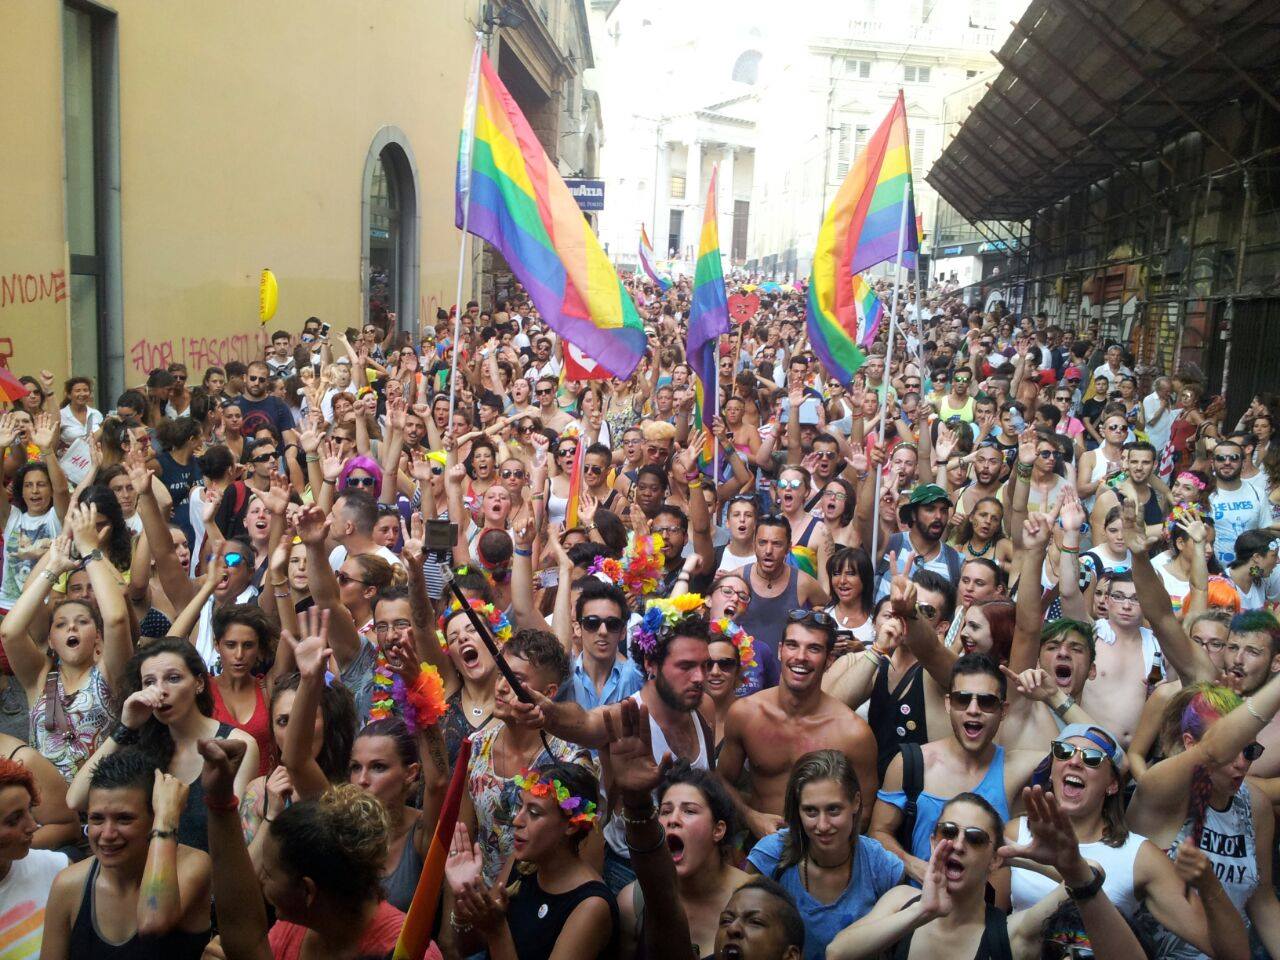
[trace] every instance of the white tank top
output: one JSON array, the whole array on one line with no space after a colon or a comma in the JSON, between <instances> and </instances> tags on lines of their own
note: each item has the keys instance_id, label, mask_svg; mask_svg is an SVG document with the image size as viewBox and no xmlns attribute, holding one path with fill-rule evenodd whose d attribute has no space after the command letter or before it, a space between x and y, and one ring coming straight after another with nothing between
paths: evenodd
<instances>
[{"instance_id":1,"label":"white tank top","mask_svg":"<svg viewBox=\"0 0 1280 960\"><path fill-rule=\"evenodd\" d=\"M1146 838L1131 832L1123 846L1113 847L1101 842L1079 844L1082 856L1101 865L1106 874L1103 890L1115 906L1127 917L1134 917L1139 905L1134 892L1133 872L1137 854ZM1044 876L1029 869L1013 868L1011 872L1011 903L1014 911L1027 909L1051 893L1058 885ZM1017 844L1026 844L1032 840L1025 817L1019 817Z\"/></svg>"}]
</instances>

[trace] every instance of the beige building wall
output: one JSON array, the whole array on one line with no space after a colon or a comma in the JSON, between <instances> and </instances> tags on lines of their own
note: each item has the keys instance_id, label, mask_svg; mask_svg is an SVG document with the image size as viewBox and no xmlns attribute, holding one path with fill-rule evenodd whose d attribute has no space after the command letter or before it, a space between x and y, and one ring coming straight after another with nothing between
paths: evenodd
<instances>
[{"instance_id":1,"label":"beige building wall","mask_svg":"<svg viewBox=\"0 0 1280 960\"><path fill-rule=\"evenodd\" d=\"M416 163L420 233L419 311L429 321L453 300L459 235L453 224L453 191L457 138L473 35L463 0L274 0L268 4L249 0L116 0L119 87L124 378L134 384L162 362L181 360L194 369L260 354L257 292L260 269L270 266L280 282L279 310L266 332L280 325L294 331L313 313L342 329L362 322L361 217L366 160L374 137L385 124L404 131ZM0 5L0 30L7 51L0 65L0 115L7 117L0 152L0 351L19 374L49 366L59 377L68 369L68 289L48 276L66 267L63 176L62 5L54 0L18 0ZM15 274L23 283L16 303L9 300Z\"/></svg>"}]
</instances>

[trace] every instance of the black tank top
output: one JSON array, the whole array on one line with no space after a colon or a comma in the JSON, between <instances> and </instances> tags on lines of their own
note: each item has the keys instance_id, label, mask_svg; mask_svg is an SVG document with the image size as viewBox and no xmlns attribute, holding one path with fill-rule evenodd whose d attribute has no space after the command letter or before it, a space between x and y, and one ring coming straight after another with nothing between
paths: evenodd
<instances>
[{"instance_id":1,"label":"black tank top","mask_svg":"<svg viewBox=\"0 0 1280 960\"><path fill-rule=\"evenodd\" d=\"M985 904L984 930L973 960L1012 960L1012 953L1008 937L1007 918L1003 912L990 904ZM909 960L911 942L915 930L912 930L894 946L890 955L892 960ZM902 906L904 908L917 902L920 898L916 896Z\"/></svg>"},{"instance_id":2,"label":"black tank top","mask_svg":"<svg viewBox=\"0 0 1280 960\"><path fill-rule=\"evenodd\" d=\"M210 931L192 933L176 930L160 936L141 938L137 933L123 944L116 945L106 942L98 932L96 924L95 897L95 881L100 866L95 858L90 867L79 910L71 931L68 955L79 960L199 960L210 937Z\"/></svg>"},{"instance_id":3,"label":"black tank top","mask_svg":"<svg viewBox=\"0 0 1280 960\"><path fill-rule=\"evenodd\" d=\"M507 920L519 960L548 960L554 950L557 939L569 917L577 906L588 899L599 897L607 903L610 912L612 929L609 941L596 957L607 958L616 956L619 936L619 915L615 896L602 881L590 881L562 894L551 894L542 890L537 879L537 873L519 876L520 888L509 902ZM595 960L584 955L580 960Z\"/></svg>"},{"instance_id":4,"label":"black tank top","mask_svg":"<svg viewBox=\"0 0 1280 960\"><path fill-rule=\"evenodd\" d=\"M787 583L782 593L775 597L767 598L756 594L751 579L751 573L756 564L752 563L743 568L742 573L751 589L752 598L747 611L738 617L738 624L758 642L766 643L775 654L786 623L788 613L799 607L798 590L798 577L796 569L787 566Z\"/></svg>"},{"instance_id":5,"label":"black tank top","mask_svg":"<svg viewBox=\"0 0 1280 960\"><path fill-rule=\"evenodd\" d=\"M886 768L899 751L899 746L904 743L924 744L928 740L925 710L923 667L918 663L909 668L891 692L888 685L889 665L888 660L882 660L878 666L868 705L868 720L878 746L877 764L879 776L882 780Z\"/></svg>"},{"instance_id":6,"label":"black tank top","mask_svg":"<svg viewBox=\"0 0 1280 960\"><path fill-rule=\"evenodd\" d=\"M208 852L208 823L202 779L198 776L190 786L186 804L180 816L177 828L177 843ZM229 736L234 727L227 723L220 723L216 735L216 739L224 739Z\"/></svg>"}]
</instances>

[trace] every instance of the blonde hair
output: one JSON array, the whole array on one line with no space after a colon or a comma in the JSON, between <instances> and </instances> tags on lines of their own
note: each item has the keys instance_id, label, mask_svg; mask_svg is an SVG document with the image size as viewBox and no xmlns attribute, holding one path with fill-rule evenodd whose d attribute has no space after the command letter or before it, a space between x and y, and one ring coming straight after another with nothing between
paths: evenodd
<instances>
[{"instance_id":1,"label":"blonde hair","mask_svg":"<svg viewBox=\"0 0 1280 960\"><path fill-rule=\"evenodd\" d=\"M676 428L673 424L662 421L651 421L644 422L641 428L643 436L646 441L660 442L674 439L676 435Z\"/></svg>"}]
</instances>

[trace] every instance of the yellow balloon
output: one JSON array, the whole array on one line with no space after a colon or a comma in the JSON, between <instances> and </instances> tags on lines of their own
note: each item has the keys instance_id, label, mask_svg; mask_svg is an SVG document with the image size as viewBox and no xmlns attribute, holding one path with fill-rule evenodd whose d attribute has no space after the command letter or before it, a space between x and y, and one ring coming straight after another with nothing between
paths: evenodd
<instances>
[{"instance_id":1,"label":"yellow balloon","mask_svg":"<svg viewBox=\"0 0 1280 960\"><path fill-rule=\"evenodd\" d=\"M264 325L275 315L278 303L278 285L275 277L270 269L264 269L261 276L259 296L260 304L260 323Z\"/></svg>"}]
</instances>

